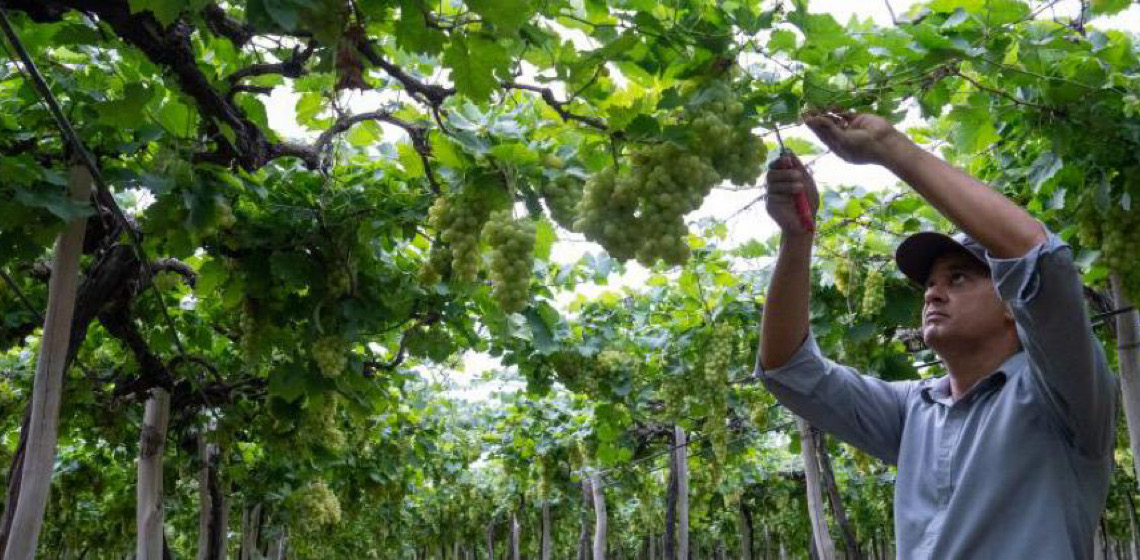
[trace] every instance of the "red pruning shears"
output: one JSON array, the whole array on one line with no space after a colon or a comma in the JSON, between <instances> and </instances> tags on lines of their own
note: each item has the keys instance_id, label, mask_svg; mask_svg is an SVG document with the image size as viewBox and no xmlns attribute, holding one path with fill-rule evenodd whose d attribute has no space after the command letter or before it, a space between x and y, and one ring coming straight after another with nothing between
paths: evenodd
<instances>
[{"instance_id":1,"label":"red pruning shears","mask_svg":"<svg viewBox=\"0 0 1140 560\"><path fill-rule=\"evenodd\" d=\"M795 195L795 202L799 218L803 227L809 232L815 232L815 224L806 192L801 191ZM783 144L778 125L774 128L778 143L780 147L780 157L794 157L794 153Z\"/></svg>"}]
</instances>

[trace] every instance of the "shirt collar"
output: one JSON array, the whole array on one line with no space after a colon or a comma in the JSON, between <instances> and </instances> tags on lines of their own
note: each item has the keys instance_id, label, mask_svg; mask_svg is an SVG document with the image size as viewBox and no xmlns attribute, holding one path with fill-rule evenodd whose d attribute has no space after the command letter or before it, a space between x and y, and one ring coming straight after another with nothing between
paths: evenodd
<instances>
[{"instance_id":1,"label":"shirt collar","mask_svg":"<svg viewBox=\"0 0 1140 560\"><path fill-rule=\"evenodd\" d=\"M976 396L1002 386L1011 375L1023 369L1027 358L1024 351L1019 351L1009 357L995 371L978 381L958 402L968 402L973 400ZM955 404L951 396L950 378L947 374L927 384L920 392L923 399L930 404L938 403L948 406Z\"/></svg>"}]
</instances>

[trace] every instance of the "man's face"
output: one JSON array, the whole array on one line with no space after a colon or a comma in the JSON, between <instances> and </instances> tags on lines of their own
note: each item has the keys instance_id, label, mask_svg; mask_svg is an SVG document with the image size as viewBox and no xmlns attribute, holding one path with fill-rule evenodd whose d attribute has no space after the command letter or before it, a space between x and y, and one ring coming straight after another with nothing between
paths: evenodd
<instances>
[{"instance_id":1,"label":"man's face","mask_svg":"<svg viewBox=\"0 0 1140 560\"><path fill-rule=\"evenodd\" d=\"M941 347L956 346L990 339L1005 335L1008 329L1014 328L1014 321L1006 306L999 298L987 268L969 255L956 251L943 254L935 261L926 284L922 320L922 333L926 344L937 351Z\"/></svg>"}]
</instances>

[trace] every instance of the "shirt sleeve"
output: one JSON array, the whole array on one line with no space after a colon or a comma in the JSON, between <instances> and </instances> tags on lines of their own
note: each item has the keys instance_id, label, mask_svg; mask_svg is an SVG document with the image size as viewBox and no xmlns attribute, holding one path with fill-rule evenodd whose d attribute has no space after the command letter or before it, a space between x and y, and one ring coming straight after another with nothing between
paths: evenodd
<instances>
[{"instance_id":1,"label":"shirt sleeve","mask_svg":"<svg viewBox=\"0 0 1140 560\"><path fill-rule=\"evenodd\" d=\"M1020 258L1000 259L987 255L998 294L1009 306L1016 322L1019 338L1028 356L1033 378L1048 406L1055 414L1071 443L1083 453L1098 455L1111 452L1114 442L1113 424L1116 402L1116 381L1109 368L1102 347L1094 336L1084 302L1082 286L1071 248L1052 232L1047 239Z\"/></svg>"},{"instance_id":2,"label":"shirt sleeve","mask_svg":"<svg viewBox=\"0 0 1140 560\"><path fill-rule=\"evenodd\" d=\"M766 371L757 363L757 374L780 403L811 424L884 461L893 464L897 462L904 424L907 398L913 384L909 382L889 382L859 373L853 368L835 363L823 357L814 337L810 332L803 345L784 366Z\"/></svg>"}]
</instances>

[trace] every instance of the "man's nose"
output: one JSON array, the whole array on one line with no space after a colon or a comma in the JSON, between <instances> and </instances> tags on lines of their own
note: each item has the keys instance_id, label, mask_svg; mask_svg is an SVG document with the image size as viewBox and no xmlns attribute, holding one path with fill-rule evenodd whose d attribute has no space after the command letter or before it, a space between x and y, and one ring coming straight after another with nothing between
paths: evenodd
<instances>
[{"instance_id":1,"label":"man's nose","mask_svg":"<svg viewBox=\"0 0 1140 560\"><path fill-rule=\"evenodd\" d=\"M924 303L928 305L933 302L942 302L946 300L944 287L938 282L932 282L927 287L924 293Z\"/></svg>"}]
</instances>

